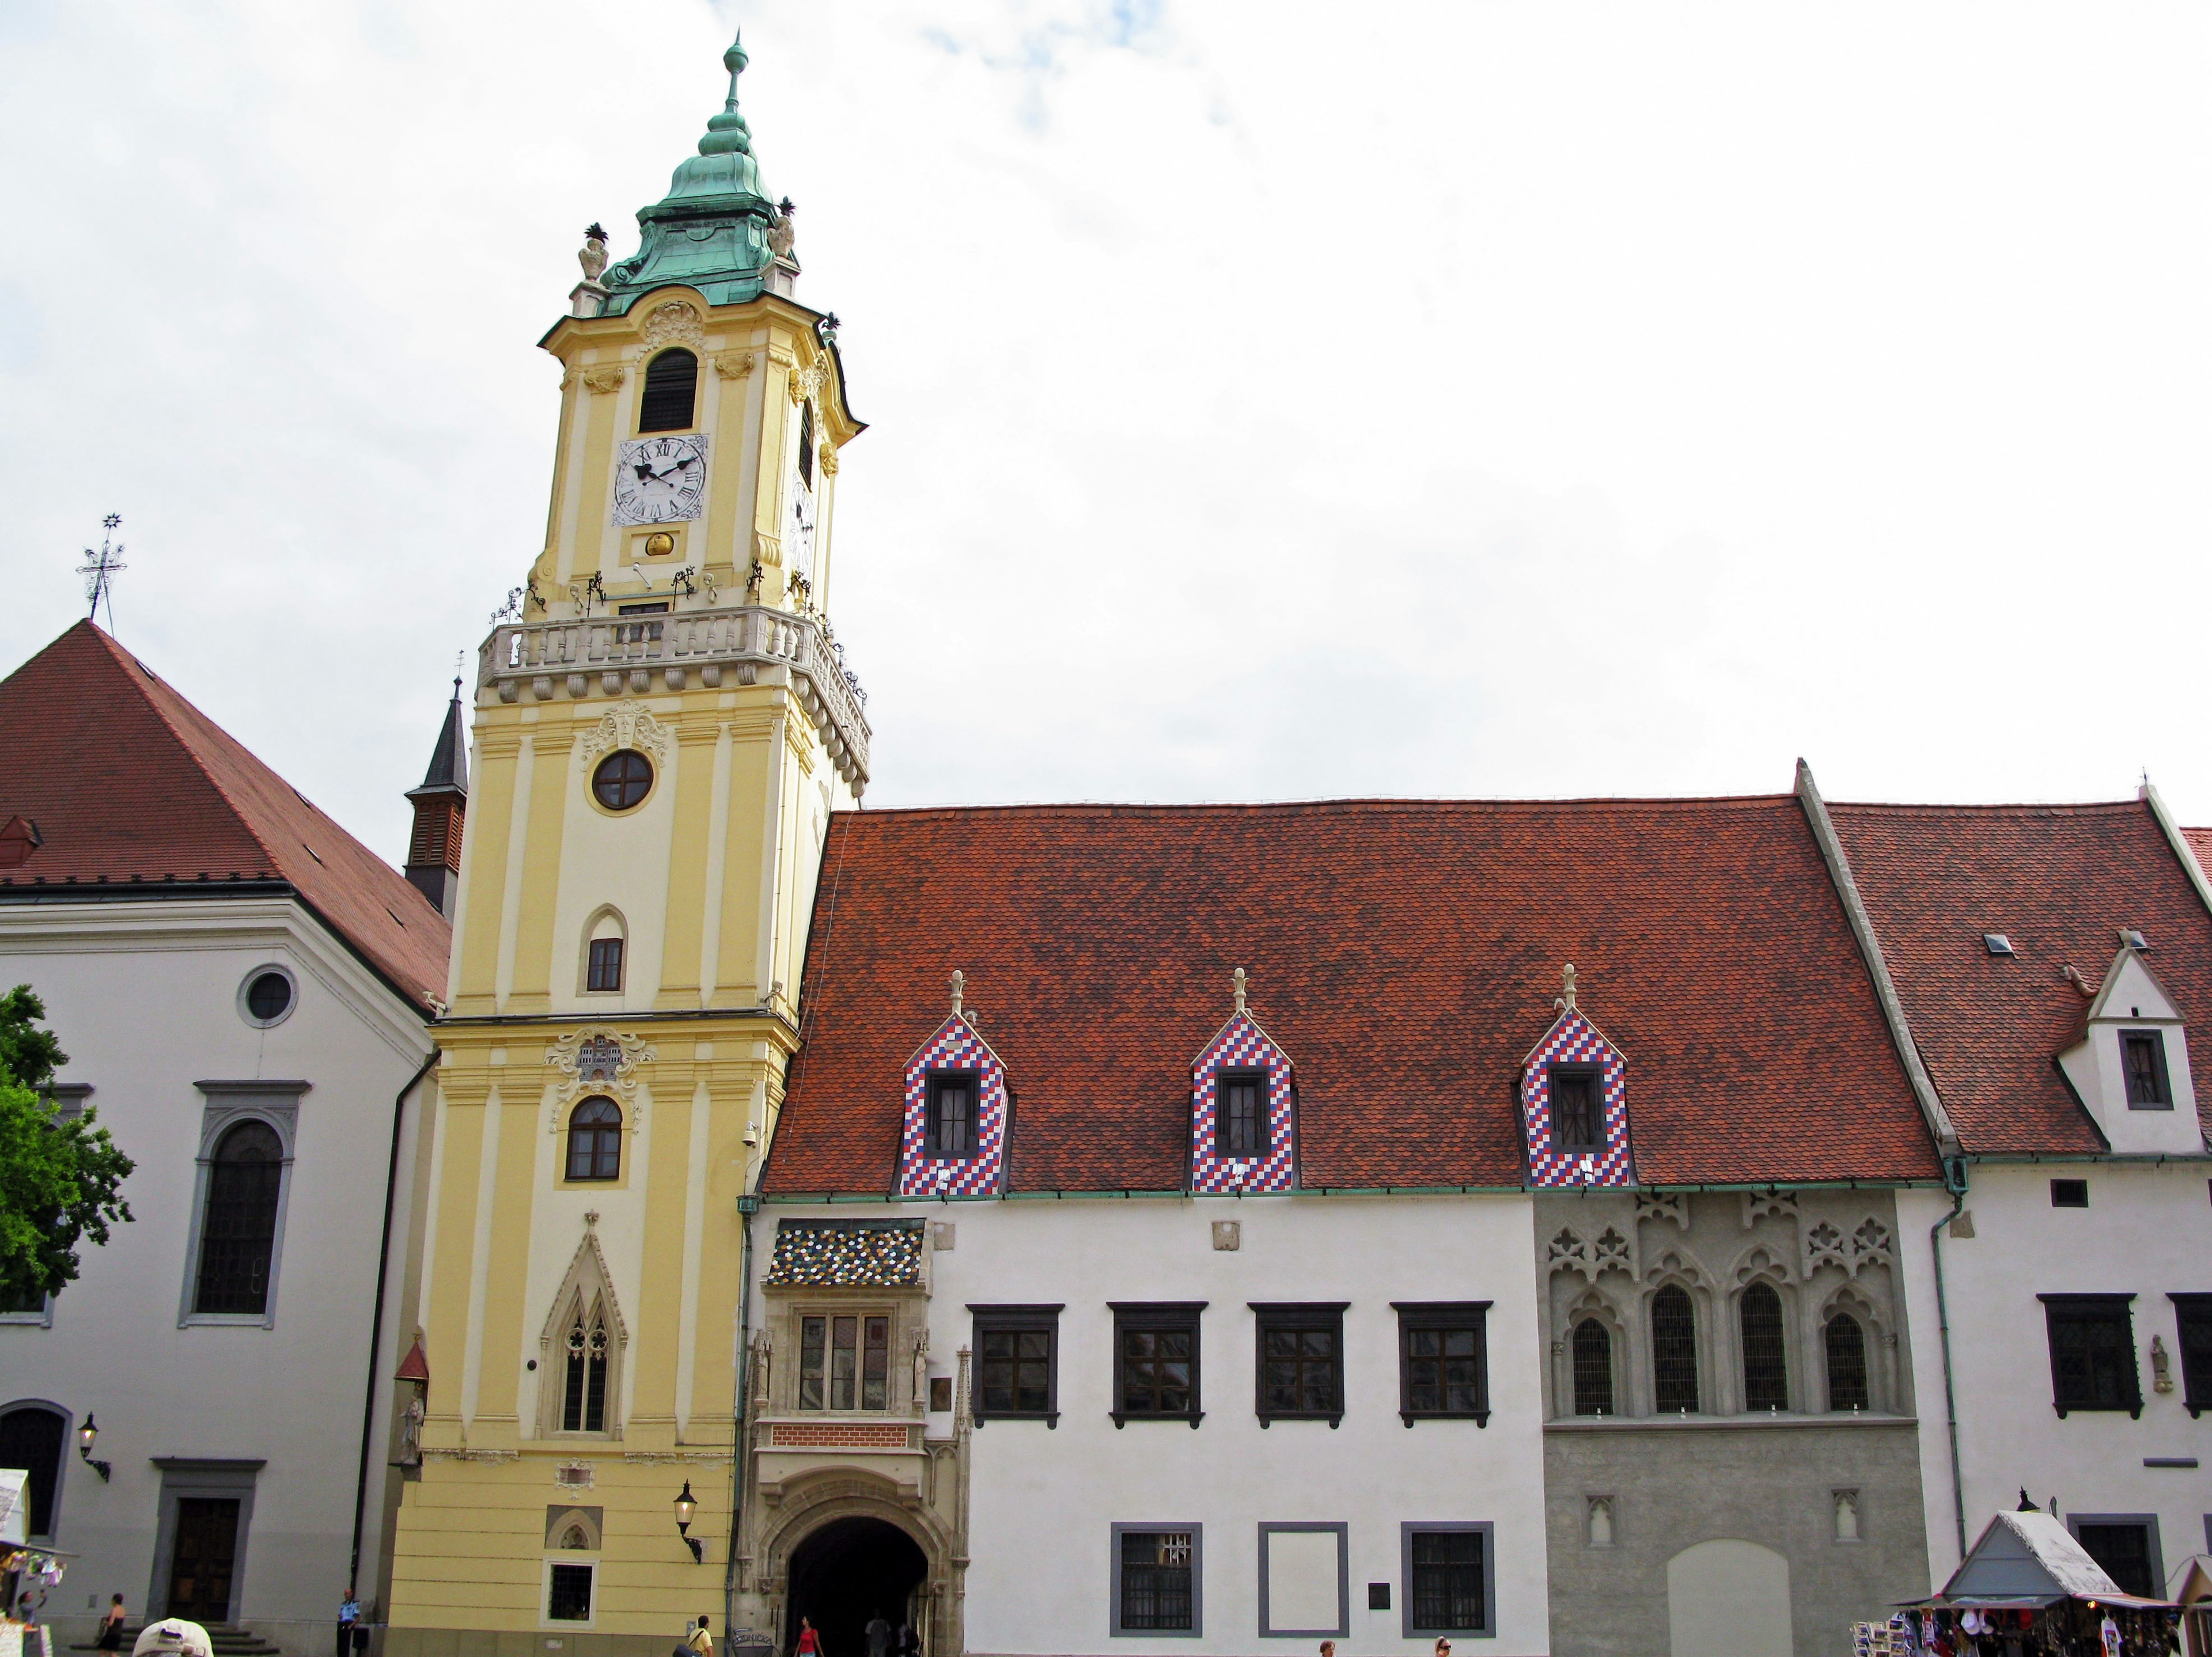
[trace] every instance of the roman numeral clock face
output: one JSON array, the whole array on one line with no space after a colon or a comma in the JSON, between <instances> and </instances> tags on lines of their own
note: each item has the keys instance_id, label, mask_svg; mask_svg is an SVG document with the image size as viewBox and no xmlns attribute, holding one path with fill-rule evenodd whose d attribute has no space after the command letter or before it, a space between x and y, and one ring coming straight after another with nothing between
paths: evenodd
<instances>
[{"instance_id":1,"label":"roman numeral clock face","mask_svg":"<svg viewBox=\"0 0 2212 1657\"><path fill-rule=\"evenodd\" d=\"M702 435L655 436L623 443L616 471L612 522L617 525L692 521L702 516L707 472L707 439Z\"/></svg>"}]
</instances>

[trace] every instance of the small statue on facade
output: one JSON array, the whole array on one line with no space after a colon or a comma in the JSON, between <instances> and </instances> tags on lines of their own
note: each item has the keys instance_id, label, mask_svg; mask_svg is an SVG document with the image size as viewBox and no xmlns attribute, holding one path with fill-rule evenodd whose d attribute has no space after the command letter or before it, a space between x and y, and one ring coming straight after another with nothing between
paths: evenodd
<instances>
[{"instance_id":1,"label":"small statue on facade","mask_svg":"<svg viewBox=\"0 0 2212 1657\"><path fill-rule=\"evenodd\" d=\"M768 225L767 240L773 260L793 260L795 233L793 219L795 213L795 204L787 197L779 202L771 214Z\"/></svg>"},{"instance_id":2,"label":"small statue on facade","mask_svg":"<svg viewBox=\"0 0 2212 1657\"><path fill-rule=\"evenodd\" d=\"M597 283L608 265L609 258L606 230L595 222L584 232L585 244L577 255L586 282Z\"/></svg>"}]
</instances>

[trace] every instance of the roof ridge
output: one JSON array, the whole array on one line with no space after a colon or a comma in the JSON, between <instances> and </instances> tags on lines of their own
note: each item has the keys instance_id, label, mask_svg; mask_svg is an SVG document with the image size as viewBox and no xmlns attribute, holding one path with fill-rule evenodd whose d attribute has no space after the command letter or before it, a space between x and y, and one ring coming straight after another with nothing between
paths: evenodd
<instances>
[{"instance_id":1,"label":"roof ridge","mask_svg":"<svg viewBox=\"0 0 2212 1657\"><path fill-rule=\"evenodd\" d=\"M841 818L866 818L1000 815L1146 815L1316 812L1438 814L1474 808L1533 811L1566 807L1600 807L1668 810L1698 808L1778 806L1794 803L1794 794L1778 793L1698 796L1569 796L1553 798L1422 798L1348 797L1300 800L1180 802L1044 801L976 804L939 804L842 810L833 814Z\"/></svg>"},{"instance_id":2,"label":"roof ridge","mask_svg":"<svg viewBox=\"0 0 2212 1657\"><path fill-rule=\"evenodd\" d=\"M1829 801L1831 810L1930 814L2061 813L2064 814L2113 813L2135 810L2143 804L2139 798L2124 798L2117 800L1971 803L1876 801Z\"/></svg>"}]
</instances>

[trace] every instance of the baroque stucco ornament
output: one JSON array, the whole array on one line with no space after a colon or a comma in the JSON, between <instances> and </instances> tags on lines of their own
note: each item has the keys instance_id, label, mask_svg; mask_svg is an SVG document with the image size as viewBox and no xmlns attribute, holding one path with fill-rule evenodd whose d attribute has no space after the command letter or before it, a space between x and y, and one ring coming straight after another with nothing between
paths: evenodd
<instances>
[{"instance_id":1,"label":"baroque stucco ornament","mask_svg":"<svg viewBox=\"0 0 2212 1657\"><path fill-rule=\"evenodd\" d=\"M620 364L585 368L580 377L590 391L596 393L609 393L619 389L625 383L628 370Z\"/></svg>"},{"instance_id":2,"label":"baroque stucco ornament","mask_svg":"<svg viewBox=\"0 0 2212 1657\"><path fill-rule=\"evenodd\" d=\"M754 355L750 349L720 353L713 358L714 368L720 376L726 379L743 379L750 375L755 367Z\"/></svg>"},{"instance_id":3,"label":"baroque stucco ornament","mask_svg":"<svg viewBox=\"0 0 2212 1657\"><path fill-rule=\"evenodd\" d=\"M583 738L579 750L580 763L588 768L603 754L627 748L651 752L656 761L665 762L670 732L641 702L627 700L605 715L595 728Z\"/></svg>"},{"instance_id":4,"label":"baroque stucco ornament","mask_svg":"<svg viewBox=\"0 0 2212 1657\"><path fill-rule=\"evenodd\" d=\"M639 1036L600 1027L586 1027L559 1037L546 1052L545 1063L558 1073L549 1120L549 1132L559 1132L567 1104L587 1091L613 1095L628 1106L623 1126L626 1132L635 1132L639 1114L635 1103L639 1079L635 1072L638 1063L653 1061L657 1053Z\"/></svg>"},{"instance_id":5,"label":"baroque stucco ornament","mask_svg":"<svg viewBox=\"0 0 2212 1657\"><path fill-rule=\"evenodd\" d=\"M686 301L676 299L655 307L647 318L641 332L647 348L656 349L672 344L680 344L696 349L703 343L703 319L696 307Z\"/></svg>"},{"instance_id":6,"label":"baroque stucco ornament","mask_svg":"<svg viewBox=\"0 0 2212 1657\"><path fill-rule=\"evenodd\" d=\"M827 369L824 361L818 357L805 366L793 368L788 379L787 391L793 404L799 404L820 392L827 379Z\"/></svg>"}]
</instances>

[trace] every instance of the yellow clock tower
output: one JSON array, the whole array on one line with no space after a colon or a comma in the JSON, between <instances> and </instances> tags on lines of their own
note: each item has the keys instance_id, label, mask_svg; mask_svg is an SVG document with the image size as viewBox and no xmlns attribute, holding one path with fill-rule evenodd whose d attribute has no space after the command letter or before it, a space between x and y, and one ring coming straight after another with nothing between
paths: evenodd
<instances>
[{"instance_id":1,"label":"yellow clock tower","mask_svg":"<svg viewBox=\"0 0 2212 1657\"><path fill-rule=\"evenodd\" d=\"M661 201L639 213L640 252L610 268L604 231L589 231L568 314L541 342L563 369L546 544L480 652L472 715L477 784L467 824L419 1245L423 1330L400 1378L420 1404L393 1457L405 1468L388 1612L390 1657L468 1657L567 1643L566 1657L666 1651L672 1605L725 1622L746 1198L775 1128L784 1069L797 1044L794 996L829 812L855 803L867 780L868 723L829 624L839 450L862 428L848 409L834 319L793 300L793 208L765 194L735 91L745 54L729 48L730 96Z\"/></svg>"}]
</instances>

